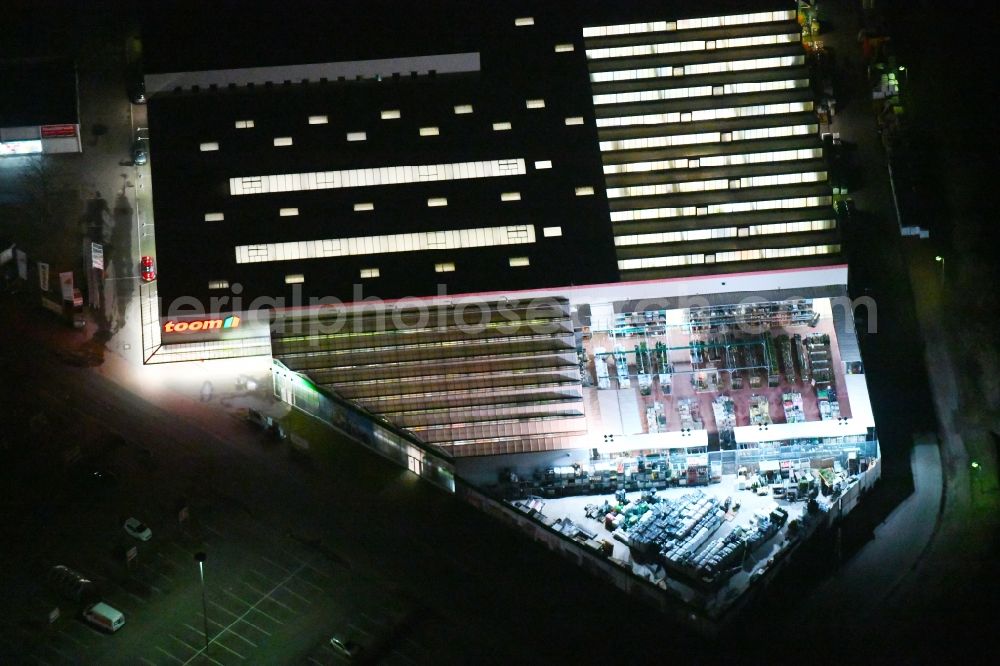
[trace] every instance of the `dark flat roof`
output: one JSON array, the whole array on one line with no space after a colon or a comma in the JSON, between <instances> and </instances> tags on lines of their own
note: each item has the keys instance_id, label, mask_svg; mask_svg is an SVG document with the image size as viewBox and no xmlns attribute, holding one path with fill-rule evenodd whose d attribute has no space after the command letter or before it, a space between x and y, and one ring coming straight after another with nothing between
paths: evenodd
<instances>
[{"instance_id":1,"label":"dark flat roof","mask_svg":"<svg viewBox=\"0 0 1000 666\"><path fill-rule=\"evenodd\" d=\"M63 59L0 61L0 127L12 127L77 123L77 80L75 66L71 61Z\"/></svg>"}]
</instances>

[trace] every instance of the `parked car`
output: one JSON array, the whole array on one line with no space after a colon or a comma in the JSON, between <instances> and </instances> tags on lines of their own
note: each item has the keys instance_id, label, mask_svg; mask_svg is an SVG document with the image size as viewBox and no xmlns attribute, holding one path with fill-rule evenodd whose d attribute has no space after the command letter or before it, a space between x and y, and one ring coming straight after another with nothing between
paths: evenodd
<instances>
[{"instance_id":1,"label":"parked car","mask_svg":"<svg viewBox=\"0 0 1000 666\"><path fill-rule=\"evenodd\" d=\"M83 618L89 623L101 629L110 633L115 632L123 626L125 622L124 614L106 603L102 602L98 602L87 607L83 612Z\"/></svg>"},{"instance_id":2,"label":"parked car","mask_svg":"<svg viewBox=\"0 0 1000 666\"><path fill-rule=\"evenodd\" d=\"M88 599L93 599L96 595L96 587L93 582L80 573L64 565L56 565L49 570L46 580L50 587L65 598L74 601L84 601Z\"/></svg>"},{"instance_id":3,"label":"parked car","mask_svg":"<svg viewBox=\"0 0 1000 666\"><path fill-rule=\"evenodd\" d=\"M132 158L135 165L143 165L148 162L149 154L149 143L148 130L145 128L137 128L136 137L133 146Z\"/></svg>"},{"instance_id":4,"label":"parked car","mask_svg":"<svg viewBox=\"0 0 1000 666\"><path fill-rule=\"evenodd\" d=\"M124 523L124 530L130 535L142 541L150 541L152 534L150 528L136 518L130 517Z\"/></svg>"},{"instance_id":5,"label":"parked car","mask_svg":"<svg viewBox=\"0 0 1000 666\"><path fill-rule=\"evenodd\" d=\"M145 282L153 282L156 278L156 273L154 261L151 256L143 256L140 261L140 269L141 279Z\"/></svg>"},{"instance_id":6,"label":"parked car","mask_svg":"<svg viewBox=\"0 0 1000 666\"><path fill-rule=\"evenodd\" d=\"M355 659L361 654L362 646L352 639L339 635L331 637L329 643L332 648L342 655L350 659Z\"/></svg>"}]
</instances>

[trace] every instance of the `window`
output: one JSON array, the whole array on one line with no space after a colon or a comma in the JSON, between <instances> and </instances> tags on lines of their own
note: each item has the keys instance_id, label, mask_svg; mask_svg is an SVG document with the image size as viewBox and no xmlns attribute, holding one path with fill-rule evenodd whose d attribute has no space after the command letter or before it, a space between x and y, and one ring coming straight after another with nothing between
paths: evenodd
<instances>
[{"instance_id":1,"label":"window","mask_svg":"<svg viewBox=\"0 0 1000 666\"><path fill-rule=\"evenodd\" d=\"M273 143L274 147L289 146L293 145L293 141L292 137L277 137L273 139Z\"/></svg>"},{"instance_id":2,"label":"window","mask_svg":"<svg viewBox=\"0 0 1000 666\"><path fill-rule=\"evenodd\" d=\"M419 130L419 136L439 136L439 128L435 126L429 126L427 127L421 127Z\"/></svg>"},{"instance_id":3,"label":"window","mask_svg":"<svg viewBox=\"0 0 1000 666\"><path fill-rule=\"evenodd\" d=\"M501 195L501 201L517 201L521 200L521 196L520 192L502 192Z\"/></svg>"},{"instance_id":4,"label":"window","mask_svg":"<svg viewBox=\"0 0 1000 666\"><path fill-rule=\"evenodd\" d=\"M307 122L311 125L326 124L328 123L328 115L310 115Z\"/></svg>"},{"instance_id":5,"label":"window","mask_svg":"<svg viewBox=\"0 0 1000 666\"><path fill-rule=\"evenodd\" d=\"M526 99L526 108L531 109L537 109L545 107L545 103L544 99L539 98L535 99Z\"/></svg>"},{"instance_id":6,"label":"window","mask_svg":"<svg viewBox=\"0 0 1000 666\"><path fill-rule=\"evenodd\" d=\"M289 274L284 277L285 284L300 284L304 282L304 274Z\"/></svg>"},{"instance_id":7,"label":"window","mask_svg":"<svg viewBox=\"0 0 1000 666\"><path fill-rule=\"evenodd\" d=\"M204 142L200 144L200 151L204 152L217 151L219 150L219 146L218 142Z\"/></svg>"},{"instance_id":8,"label":"window","mask_svg":"<svg viewBox=\"0 0 1000 666\"><path fill-rule=\"evenodd\" d=\"M521 27L534 25L534 21L533 17L520 17L515 19L515 26Z\"/></svg>"},{"instance_id":9,"label":"window","mask_svg":"<svg viewBox=\"0 0 1000 666\"><path fill-rule=\"evenodd\" d=\"M435 271L439 273L448 272L455 272L455 264L451 262L447 262L443 263L435 263Z\"/></svg>"},{"instance_id":10,"label":"window","mask_svg":"<svg viewBox=\"0 0 1000 666\"><path fill-rule=\"evenodd\" d=\"M224 221L224 213L220 212L213 212L211 213L205 213L204 220L208 222L219 221Z\"/></svg>"},{"instance_id":11,"label":"window","mask_svg":"<svg viewBox=\"0 0 1000 666\"><path fill-rule=\"evenodd\" d=\"M388 110L382 110L380 114L380 118L384 120L391 119L399 119L401 116L400 110L396 109L392 109Z\"/></svg>"},{"instance_id":12,"label":"window","mask_svg":"<svg viewBox=\"0 0 1000 666\"><path fill-rule=\"evenodd\" d=\"M454 105L454 113L458 115L465 114L469 114L473 113L473 106L470 104L463 104L459 105Z\"/></svg>"},{"instance_id":13,"label":"window","mask_svg":"<svg viewBox=\"0 0 1000 666\"><path fill-rule=\"evenodd\" d=\"M569 126L574 125L583 125L584 121L583 117L577 116L575 117L569 117L565 118L565 125Z\"/></svg>"},{"instance_id":14,"label":"window","mask_svg":"<svg viewBox=\"0 0 1000 666\"><path fill-rule=\"evenodd\" d=\"M539 161L535 161L534 165L535 169L547 169L552 168L552 162L549 160L543 160Z\"/></svg>"},{"instance_id":15,"label":"window","mask_svg":"<svg viewBox=\"0 0 1000 666\"><path fill-rule=\"evenodd\" d=\"M560 226L555 226L551 227L543 227L543 237L558 237L562 235L562 231Z\"/></svg>"},{"instance_id":16,"label":"window","mask_svg":"<svg viewBox=\"0 0 1000 666\"><path fill-rule=\"evenodd\" d=\"M374 204L371 202L365 202L361 203L355 203L353 206L353 210L356 212L365 211L369 211L374 210Z\"/></svg>"},{"instance_id":17,"label":"window","mask_svg":"<svg viewBox=\"0 0 1000 666\"><path fill-rule=\"evenodd\" d=\"M574 45L571 43L557 43L554 48L555 53L571 52L574 51Z\"/></svg>"},{"instance_id":18,"label":"window","mask_svg":"<svg viewBox=\"0 0 1000 666\"><path fill-rule=\"evenodd\" d=\"M493 131L502 131L511 130L512 126L510 122L496 122L492 124Z\"/></svg>"},{"instance_id":19,"label":"window","mask_svg":"<svg viewBox=\"0 0 1000 666\"><path fill-rule=\"evenodd\" d=\"M594 188L591 186L581 186L575 188L575 196L588 196L594 194Z\"/></svg>"},{"instance_id":20,"label":"window","mask_svg":"<svg viewBox=\"0 0 1000 666\"><path fill-rule=\"evenodd\" d=\"M292 216L298 216L299 212L298 208L294 207L287 207L279 209L279 216L283 217Z\"/></svg>"},{"instance_id":21,"label":"window","mask_svg":"<svg viewBox=\"0 0 1000 666\"><path fill-rule=\"evenodd\" d=\"M239 129L254 128L254 120L236 120L235 123L235 128Z\"/></svg>"},{"instance_id":22,"label":"window","mask_svg":"<svg viewBox=\"0 0 1000 666\"><path fill-rule=\"evenodd\" d=\"M446 197L433 197L427 199L427 207L440 207L447 206L448 202Z\"/></svg>"},{"instance_id":23,"label":"window","mask_svg":"<svg viewBox=\"0 0 1000 666\"><path fill-rule=\"evenodd\" d=\"M360 131L356 131L347 133L346 138L348 142L365 141L367 137L366 132Z\"/></svg>"},{"instance_id":24,"label":"window","mask_svg":"<svg viewBox=\"0 0 1000 666\"><path fill-rule=\"evenodd\" d=\"M229 282L226 280L214 280L208 282L208 290L224 290L229 288Z\"/></svg>"},{"instance_id":25,"label":"window","mask_svg":"<svg viewBox=\"0 0 1000 666\"><path fill-rule=\"evenodd\" d=\"M375 278L379 277L380 273L379 268L364 268L360 270L360 276L362 279Z\"/></svg>"},{"instance_id":26,"label":"window","mask_svg":"<svg viewBox=\"0 0 1000 666\"><path fill-rule=\"evenodd\" d=\"M528 257L520 257L509 257L509 267L522 267L529 266L530 262Z\"/></svg>"}]
</instances>

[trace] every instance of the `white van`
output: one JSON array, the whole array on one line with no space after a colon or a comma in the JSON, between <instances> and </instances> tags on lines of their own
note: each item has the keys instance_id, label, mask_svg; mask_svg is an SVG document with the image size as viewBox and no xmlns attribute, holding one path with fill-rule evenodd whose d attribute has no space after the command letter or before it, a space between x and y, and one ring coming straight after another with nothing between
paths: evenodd
<instances>
[{"instance_id":1,"label":"white van","mask_svg":"<svg viewBox=\"0 0 1000 666\"><path fill-rule=\"evenodd\" d=\"M98 602L86 608L83 613L84 619L91 624L104 630L110 632L115 632L123 626L125 622L124 614L103 602Z\"/></svg>"}]
</instances>

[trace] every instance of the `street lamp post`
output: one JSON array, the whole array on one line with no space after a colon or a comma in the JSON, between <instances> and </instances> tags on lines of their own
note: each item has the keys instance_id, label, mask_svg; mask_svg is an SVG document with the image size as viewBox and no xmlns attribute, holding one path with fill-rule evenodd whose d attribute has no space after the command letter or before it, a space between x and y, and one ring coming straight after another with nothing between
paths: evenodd
<instances>
[{"instance_id":1,"label":"street lamp post","mask_svg":"<svg viewBox=\"0 0 1000 666\"><path fill-rule=\"evenodd\" d=\"M942 285L944 284L945 274L945 257L941 255L935 255L935 261L940 263L941 267L940 280Z\"/></svg>"},{"instance_id":2,"label":"street lamp post","mask_svg":"<svg viewBox=\"0 0 1000 666\"><path fill-rule=\"evenodd\" d=\"M207 557L204 552L199 552L194 555L195 560L198 562L201 585L203 608L204 636L206 655L209 647L208 623L207 616L207 606L204 576L204 563Z\"/></svg>"}]
</instances>

